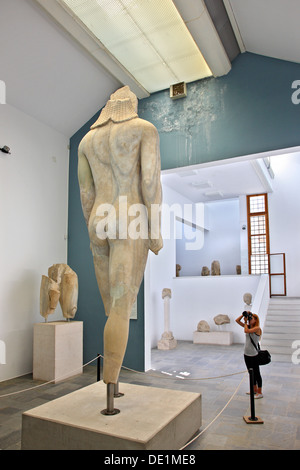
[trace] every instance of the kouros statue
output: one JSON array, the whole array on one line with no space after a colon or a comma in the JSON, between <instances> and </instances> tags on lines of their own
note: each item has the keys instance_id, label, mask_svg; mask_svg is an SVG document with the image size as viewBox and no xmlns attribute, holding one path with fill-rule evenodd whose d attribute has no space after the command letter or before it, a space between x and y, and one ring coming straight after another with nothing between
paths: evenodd
<instances>
[{"instance_id":1,"label":"kouros statue","mask_svg":"<svg viewBox=\"0 0 300 470\"><path fill-rule=\"evenodd\" d=\"M156 128L150 123L139 118L137 112L138 99L126 85L113 93L94 125L81 141L78 153L78 175L82 208L90 239L90 245L93 256L96 277L107 319L104 331L104 357L103 380L105 384L117 384L119 375L127 345L131 310L138 293L143 276L149 249L157 255L163 245L160 230L160 214L161 196L159 137Z\"/></svg>"}]
</instances>

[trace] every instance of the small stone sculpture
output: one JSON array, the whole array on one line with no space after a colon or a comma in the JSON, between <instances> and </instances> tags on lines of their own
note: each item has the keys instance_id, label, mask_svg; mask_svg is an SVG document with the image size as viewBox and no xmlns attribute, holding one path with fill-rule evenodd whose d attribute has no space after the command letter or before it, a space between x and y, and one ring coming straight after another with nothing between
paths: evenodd
<instances>
[{"instance_id":1,"label":"small stone sculpture","mask_svg":"<svg viewBox=\"0 0 300 470\"><path fill-rule=\"evenodd\" d=\"M206 266L204 266L202 267L201 276L208 276L210 275L210 271L208 267Z\"/></svg>"},{"instance_id":2,"label":"small stone sculpture","mask_svg":"<svg viewBox=\"0 0 300 470\"><path fill-rule=\"evenodd\" d=\"M244 302L245 302L243 310L247 311L251 311L252 309L252 294L250 293L245 293L243 297Z\"/></svg>"},{"instance_id":3,"label":"small stone sculpture","mask_svg":"<svg viewBox=\"0 0 300 470\"><path fill-rule=\"evenodd\" d=\"M55 264L48 269L48 277L43 275L42 278L40 290L40 313L44 318L47 323L49 313L53 315L59 300L63 315L68 320L73 319L77 311L78 289L78 278L76 273L66 264Z\"/></svg>"},{"instance_id":4,"label":"small stone sculpture","mask_svg":"<svg viewBox=\"0 0 300 470\"><path fill-rule=\"evenodd\" d=\"M176 277L180 277L180 273L181 267L179 264L176 264Z\"/></svg>"},{"instance_id":5,"label":"small stone sculpture","mask_svg":"<svg viewBox=\"0 0 300 470\"><path fill-rule=\"evenodd\" d=\"M221 314L219 315L218 315L214 317L214 321L216 325L221 325L225 324L230 323L230 319L227 315L223 315Z\"/></svg>"},{"instance_id":6,"label":"small stone sculpture","mask_svg":"<svg viewBox=\"0 0 300 470\"><path fill-rule=\"evenodd\" d=\"M197 327L197 331L200 332L210 332L210 327L208 323L204 320L202 320L198 323Z\"/></svg>"},{"instance_id":7,"label":"small stone sculpture","mask_svg":"<svg viewBox=\"0 0 300 470\"><path fill-rule=\"evenodd\" d=\"M243 297L243 299L245 303L245 305L249 307L250 306L252 305L252 294L250 293L245 293Z\"/></svg>"},{"instance_id":8,"label":"small stone sculpture","mask_svg":"<svg viewBox=\"0 0 300 470\"><path fill-rule=\"evenodd\" d=\"M57 306L60 294L59 287L57 283L48 277L44 275L42 275L40 290L40 314L44 317L46 322L48 321L48 315L53 314Z\"/></svg>"},{"instance_id":9,"label":"small stone sculpture","mask_svg":"<svg viewBox=\"0 0 300 470\"><path fill-rule=\"evenodd\" d=\"M158 349L163 350L168 350L176 348L177 344L177 342L174 338L173 334L170 330L170 307L169 302L171 298L171 289L167 288L164 288L162 292L162 298L164 301L164 333L163 333L161 338L158 342Z\"/></svg>"},{"instance_id":10,"label":"small stone sculpture","mask_svg":"<svg viewBox=\"0 0 300 470\"><path fill-rule=\"evenodd\" d=\"M166 296L167 297L171 298L171 289L167 288L164 288L162 292L162 298L163 300Z\"/></svg>"},{"instance_id":11,"label":"small stone sculpture","mask_svg":"<svg viewBox=\"0 0 300 470\"><path fill-rule=\"evenodd\" d=\"M214 260L211 265L211 274L212 276L216 275L220 275L221 273L220 269L220 265L219 261Z\"/></svg>"}]
</instances>

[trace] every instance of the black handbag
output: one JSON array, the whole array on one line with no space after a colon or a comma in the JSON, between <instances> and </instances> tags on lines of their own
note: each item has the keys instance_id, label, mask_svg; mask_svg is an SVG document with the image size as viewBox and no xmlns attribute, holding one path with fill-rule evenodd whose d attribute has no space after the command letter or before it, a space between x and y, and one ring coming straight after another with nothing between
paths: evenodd
<instances>
[{"instance_id":1,"label":"black handbag","mask_svg":"<svg viewBox=\"0 0 300 470\"><path fill-rule=\"evenodd\" d=\"M261 350L259 345L258 343L258 347L257 347L252 339L250 333L250 339L251 341L258 353L258 364L261 365L265 365L270 363L271 361L271 355L268 350Z\"/></svg>"}]
</instances>

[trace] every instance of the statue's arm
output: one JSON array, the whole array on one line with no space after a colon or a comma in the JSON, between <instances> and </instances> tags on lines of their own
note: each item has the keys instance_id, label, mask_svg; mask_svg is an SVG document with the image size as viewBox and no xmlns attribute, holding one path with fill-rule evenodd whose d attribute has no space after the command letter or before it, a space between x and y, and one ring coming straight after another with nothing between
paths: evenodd
<instances>
[{"instance_id":1,"label":"statue's arm","mask_svg":"<svg viewBox=\"0 0 300 470\"><path fill-rule=\"evenodd\" d=\"M144 203L148 212L148 219L150 246L151 251L153 251L156 255L163 245L161 234L161 214L160 214L162 199L162 193L160 176L161 165L159 143L159 136L156 128L152 124L147 123L143 132L143 136L141 146L141 184Z\"/></svg>"},{"instance_id":2,"label":"statue's arm","mask_svg":"<svg viewBox=\"0 0 300 470\"><path fill-rule=\"evenodd\" d=\"M84 152L82 143L80 145L78 151L78 178L79 182L81 203L84 216L87 225L89 220L89 219L95 200L95 187L93 178L90 166L87 158Z\"/></svg>"}]
</instances>

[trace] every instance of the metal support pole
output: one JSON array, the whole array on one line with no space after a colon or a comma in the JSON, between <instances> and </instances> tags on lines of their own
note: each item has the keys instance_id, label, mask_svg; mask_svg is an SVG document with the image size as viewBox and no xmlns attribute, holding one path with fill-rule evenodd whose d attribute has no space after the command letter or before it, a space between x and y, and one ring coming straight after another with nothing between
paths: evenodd
<instances>
[{"instance_id":1,"label":"metal support pole","mask_svg":"<svg viewBox=\"0 0 300 470\"><path fill-rule=\"evenodd\" d=\"M97 382L101 381L100 380L101 364L101 356L99 353L97 356Z\"/></svg>"},{"instance_id":2,"label":"metal support pole","mask_svg":"<svg viewBox=\"0 0 300 470\"><path fill-rule=\"evenodd\" d=\"M257 419L255 415L254 393L254 373L253 369L249 369L249 373L250 391L250 398L251 416L248 418L252 421L257 421Z\"/></svg>"},{"instance_id":3,"label":"metal support pole","mask_svg":"<svg viewBox=\"0 0 300 470\"><path fill-rule=\"evenodd\" d=\"M124 393L119 392L119 383L118 381L115 385L114 383L114 397L117 398L124 396Z\"/></svg>"},{"instance_id":4,"label":"metal support pole","mask_svg":"<svg viewBox=\"0 0 300 470\"><path fill-rule=\"evenodd\" d=\"M101 411L101 414L106 415L114 415L120 413L120 410L115 408L114 407L114 394L115 384L111 383L107 384L107 408Z\"/></svg>"},{"instance_id":5,"label":"metal support pole","mask_svg":"<svg viewBox=\"0 0 300 470\"><path fill-rule=\"evenodd\" d=\"M253 369L249 369L249 375L250 395L250 400L251 416L249 417L244 416L244 420L245 420L247 424L263 424L263 420L260 418L255 416L254 387L254 373Z\"/></svg>"}]
</instances>

